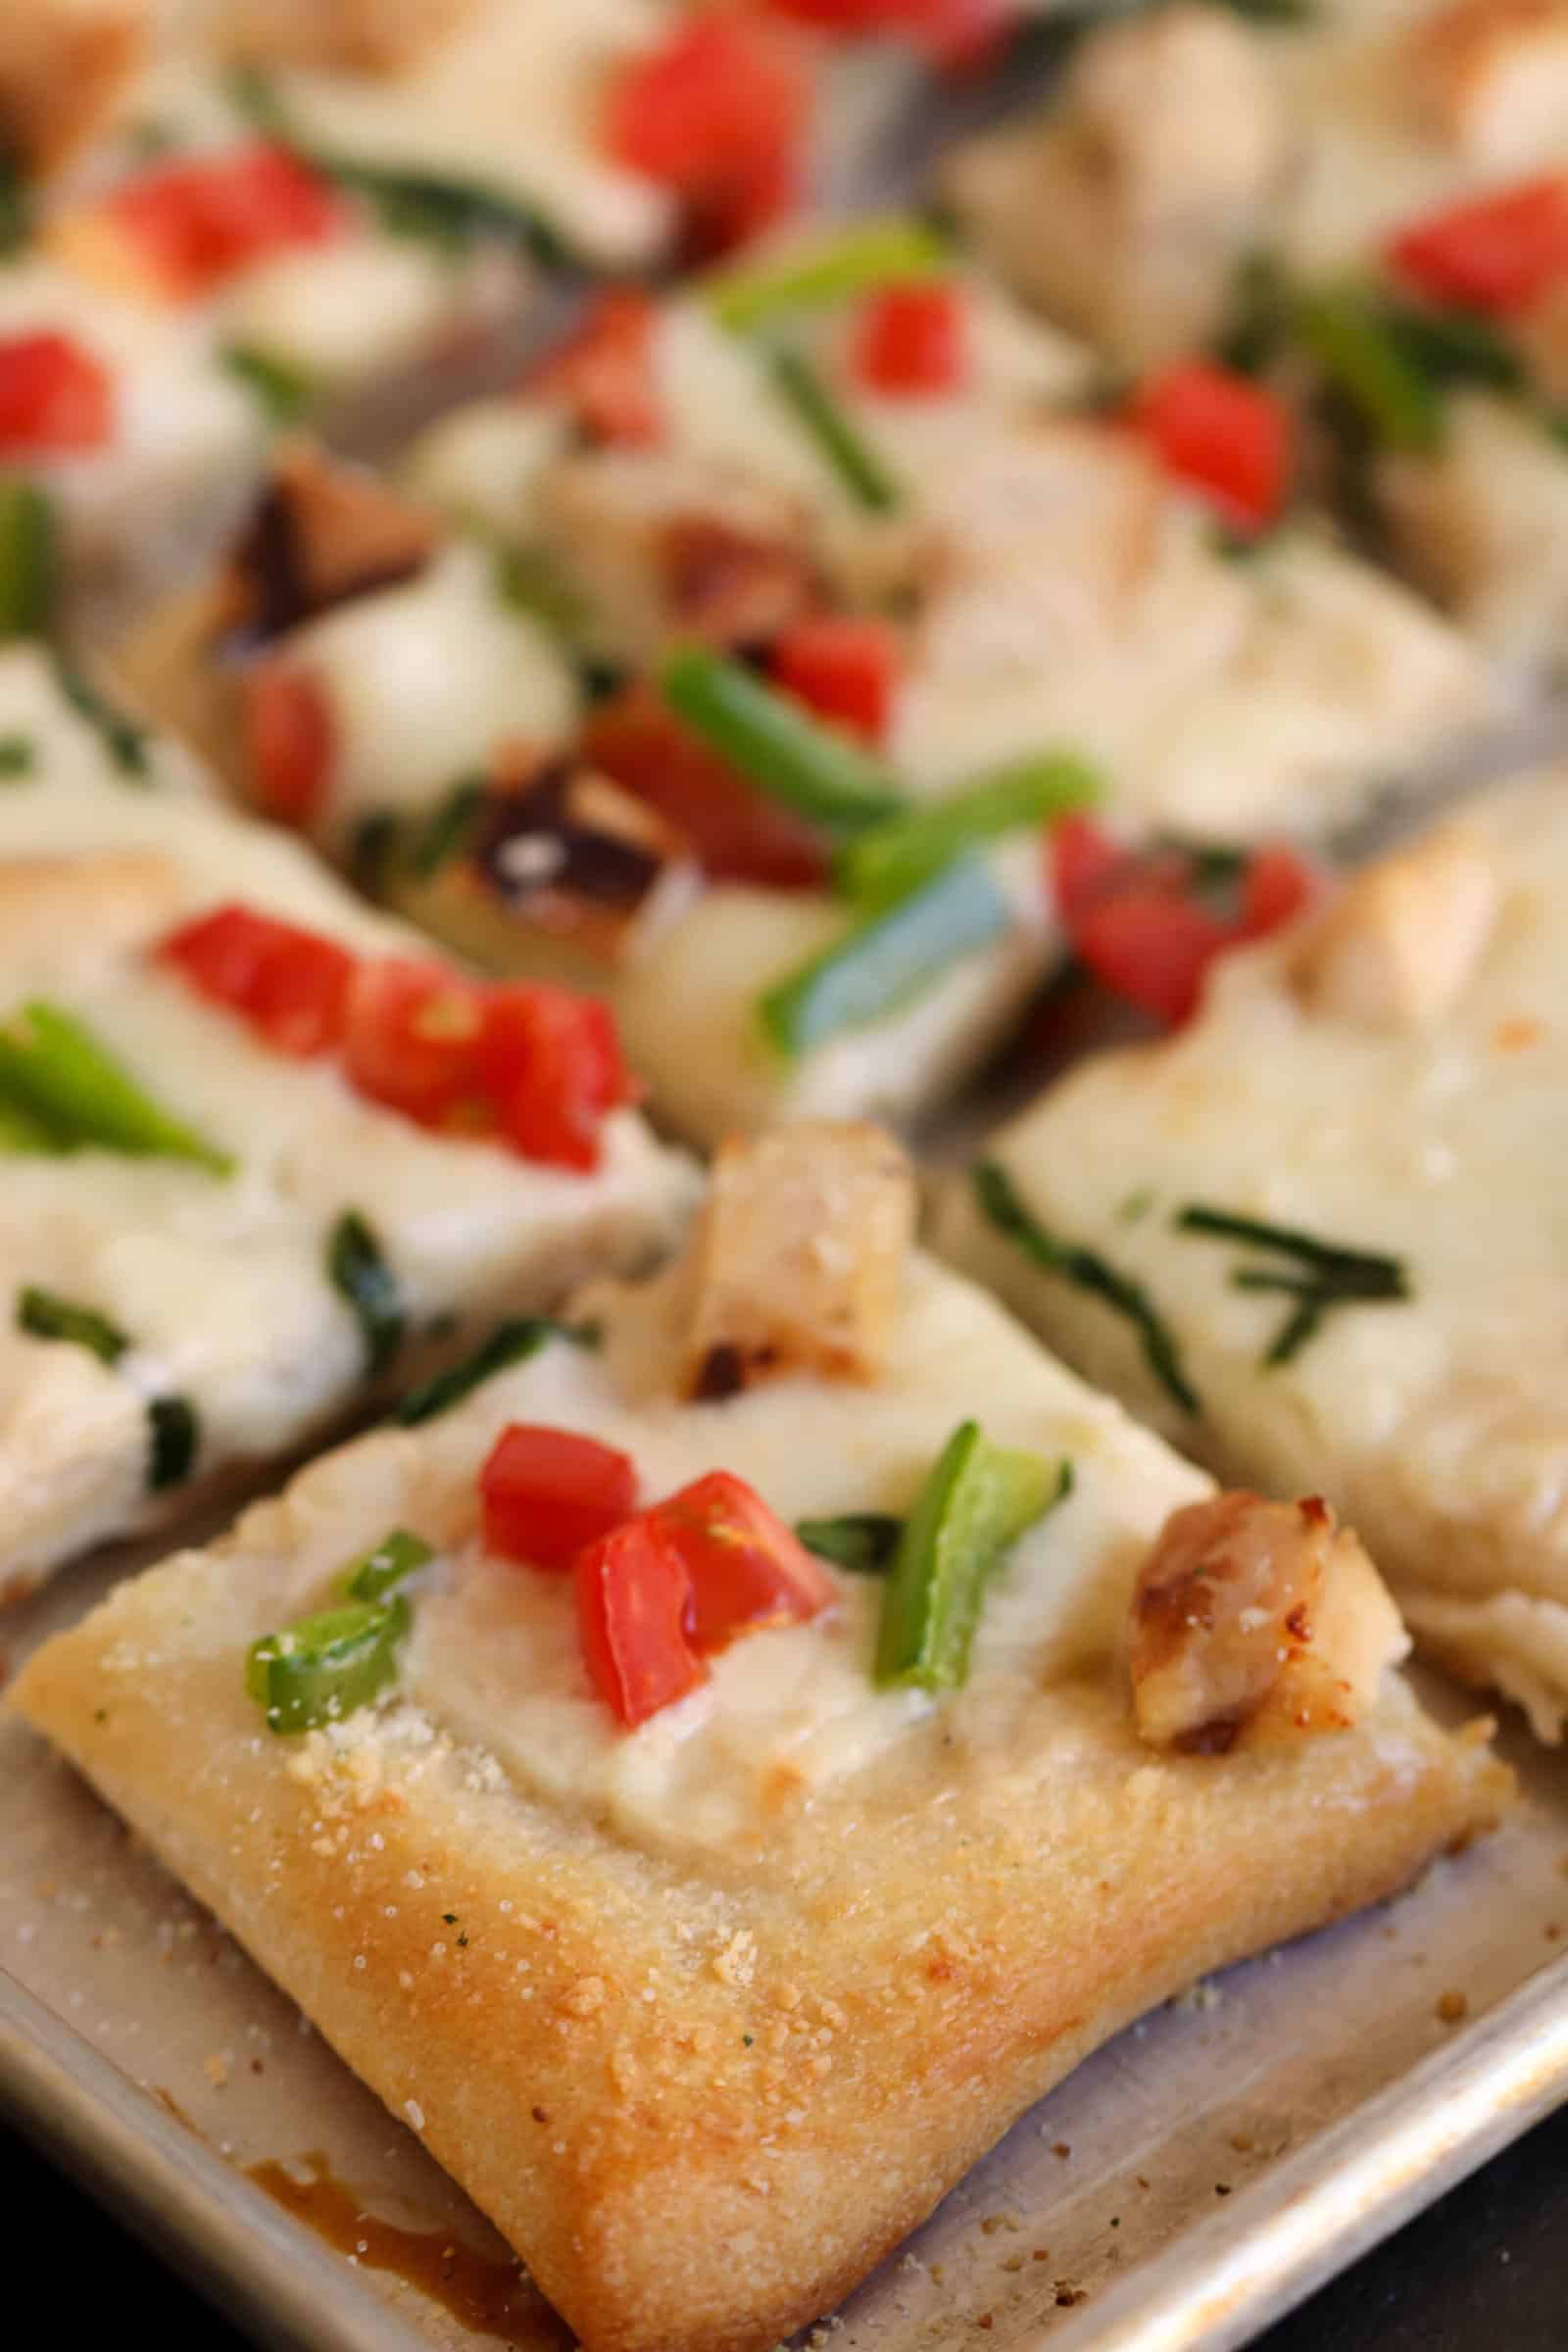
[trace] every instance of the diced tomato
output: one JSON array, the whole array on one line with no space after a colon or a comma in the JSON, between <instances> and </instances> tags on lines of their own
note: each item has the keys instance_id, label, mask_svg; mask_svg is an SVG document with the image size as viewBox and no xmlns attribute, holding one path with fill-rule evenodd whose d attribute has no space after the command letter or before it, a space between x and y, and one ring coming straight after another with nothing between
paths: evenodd
<instances>
[{"instance_id":1,"label":"diced tomato","mask_svg":"<svg viewBox=\"0 0 1568 2352\"><path fill-rule=\"evenodd\" d=\"M267 813L303 831L322 815L328 795L335 753L331 710L324 694L310 673L279 659L258 663L243 679L243 725L248 771L255 800Z\"/></svg>"},{"instance_id":2,"label":"diced tomato","mask_svg":"<svg viewBox=\"0 0 1568 2352\"><path fill-rule=\"evenodd\" d=\"M873 391L892 398L934 396L956 391L968 374L967 333L968 312L963 288L954 283L935 281L887 286L866 300L854 326L850 362L859 380Z\"/></svg>"},{"instance_id":3,"label":"diced tomato","mask_svg":"<svg viewBox=\"0 0 1568 2352\"><path fill-rule=\"evenodd\" d=\"M239 1013L276 1051L303 1057L319 1054L341 1040L356 959L335 941L234 903L182 926L159 945L159 956L178 966L203 996Z\"/></svg>"},{"instance_id":4,"label":"diced tomato","mask_svg":"<svg viewBox=\"0 0 1568 2352\"><path fill-rule=\"evenodd\" d=\"M159 165L114 187L102 201L103 215L114 227L130 238L166 293L178 300L208 293L237 271L283 250L324 242L336 232L343 212L333 185L284 148L257 142L227 153Z\"/></svg>"},{"instance_id":5,"label":"diced tomato","mask_svg":"<svg viewBox=\"0 0 1568 2352\"><path fill-rule=\"evenodd\" d=\"M571 1569L583 1660L594 1688L623 1726L632 1729L702 1685L709 1670L688 1640L686 1627L691 1598L690 1579L685 1564L649 1513L628 1520L578 1553Z\"/></svg>"},{"instance_id":6,"label":"diced tomato","mask_svg":"<svg viewBox=\"0 0 1568 2352\"><path fill-rule=\"evenodd\" d=\"M46 331L0 339L0 457L78 454L102 448L114 430L114 386L108 371L94 356L65 334Z\"/></svg>"},{"instance_id":7,"label":"diced tomato","mask_svg":"<svg viewBox=\"0 0 1568 2352\"><path fill-rule=\"evenodd\" d=\"M536 399L557 402L568 409L582 431L597 443L644 446L660 443L665 430L654 367L654 338L660 313L652 295L640 289L612 288L599 294L576 328L527 374L524 388Z\"/></svg>"},{"instance_id":8,"label":"diced tomato","mask_svg":"<svg viewBox=\"0 0 1568 2352\"><path fill-rule=\"evenodd\" d=\"M1190 897L1155 883L1134 884L1115 890L1084 910L1072 927L1072 944L1083 964L1107 988L1165 1025L1178 1026L1196 1010L1207 966L1235 938L1228 926Z\"/></svg>"},{"instance_id":9,"label":"diced tomato","mask_svg":"<svg viewBox=\"0 0 1568 2352\"><path fill-rule=\"evenodd\" d=\"M797 35L786 27L735 10L718 10L689 18L624 71L610 93L605 120L605 143L614 160L671 188L686 206L694 250L707 255L722 251L759 231L788 207L798 195L810 92L808 68Z\"/></svg>"},{"instance_id":10,"label":"diced tomato","mask_svg":"<svg viewBox=\"0 0 1568 2352\"><path fill-rule=\"evenodd\" d=\"M399 957L379 957L359 964L346 1004L343 1048L344 1072L358 1092L426 1126L467 1133L489 1133L496 1124L480 1069L480 1050L485 1024L485 991L460 973L438 963Z\"/></svg>"},{"instance_id":11,"label":"diced tomato","mask_svg":"<svg viewBox=\"0 0 1568 2352\"><path fill-rule=\"evenodd\" d=\"M1203 360L1176 362L1144 381L1128 410L1131 422L1153 446L1166 471L1203 493L1232 524L1243 530L1262 529L1276 518L1287 497L1295 461L1294 426L1288 407L1270 392L1235 372Z\"/></svg>"},{"instance_id":12,"label":"diced tomato","mask_svg":"<svg viewBox=\"0 0 1568 2352\"><path fill-rule=\"evenodd\" d=\"M1426 299L1504 316L1525 309L1568 273L1568 179L1553 174L1466 201L1405 227L1389 240L1385 257L1394 273Z\"/></svg>"},{"instance_id":13,"label":"diced tomato","mask_svg":"<svg viewBox=\"0 0 1568 2352\"><path fill-rule=\"evenodd\" d=\"M709 749L646 684L635 684L602 705L587 720L580 743L584 759L652 808L688 837L709 877L788 890L817 888L825 877L827 860L820 840L808 824L756 790L745 777Z\"/></svg>"},{"instance_id":14,"label":"diced tomato","mask_svg":"<svg viewBox=\"0 0 1568 2352\"><path fill-rule=\"evenodd\" d=\"M900 635L890 624L873 616L824 615L796 622L774 644L768 664L773 678L780 687L824 718L838 721L873 743L882 741L890 721L902 660Z\"/></svg>"},{"instance_id":15,"label":"diced tomato","mask_svg":"<svg viewBox=\"0 0 1568 2352\"><path fill-rule=\"evenodd\" d=\"M478 1054L480 1083L499 1132L523 1157L589 1172L599 1164L603 1122L613 1108L635 1098L635 1088L623 1056L612 1013L603 1001L545 984L519 983L487 991Z\"/></svg>"},{"instance_id":16,"label":"diced tomato","mask_svg":"<svg viewBox=\"0 0 1568 2352\"><path fill-rule=\"evenodd\" d=\"M830 1606L837 1595L826 1574L793 1533L743 1480L717 1470L699 1479L659 1504L648 1514L684 1562L691 1581L691 1601L686 1630L695 1649L705 1653L720 1649L742 1635L808 1620Z\"/></svg>"},{"instance_id":17,"label":"diced tomato","mask_svg":"<svg viewBox=\"0 0 1568 2352\"><path fill-rule=\"evenodd\" d=\"M479 1475L487 1548L539 1569L565 1571L578 1551L626 1520L636 1508L637 1475L631 1457L585 1435L564 1429L514 1422L501 1433Z\"/></svg>"},{"instance_id":18,"label":"diced tomato","mask_svg":"<svg viewBox=\"0 0 1568 2352\"><path fill-rule=\"evenodd\" d=\"M1071 812L1053 823L1046 836L1048 882L1060 915L1068 921L1094 901L1128 865L1130 853L1088 816Z\"/></svg>"},{"instance_id":19,"label":"diced tomato","mask_svg":"<svg viewBox=\"0 0 1568 2352\"><path fill-rule=\"evenodd\" d=\"M1239 930L1246 939L1263 938L1308 908L1319 897L1322 885L1318 872L1300 854L1284 844L1261 848L1250 857L1242 878Z\"/></svg>"}]
</instances>

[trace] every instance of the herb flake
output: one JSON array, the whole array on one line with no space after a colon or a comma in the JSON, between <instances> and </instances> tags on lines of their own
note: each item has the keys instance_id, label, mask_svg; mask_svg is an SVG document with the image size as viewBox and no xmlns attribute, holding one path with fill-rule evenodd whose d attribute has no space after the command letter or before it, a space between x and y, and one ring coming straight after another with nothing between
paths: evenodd
<instances>
[{"instance_id":1,"label":"herb flake","mask_svg":"<svg viewBox=\"0 0 1568 2352\"><path fill-rule=\"evenodd\" d=\"M525 1360L553 1340L565 1339L583 1347L594 1344L589 1332L542 1316L504 1320L468 1356L415 1387L404 1397L391 1418L401 1427L416 1427L456 1406L496 1374Z\"/></svg>"},{"instance_id":2,"label":"herb flake","mask_svg":"<svg viewBox=\"0 0 1568 2352\"><path fill-rule=\"evenodd\" d=\"M1293 1302L1260 1361L1270 1368L1292 1361L1317 1333L1329 1311L1345 1305L1405 1302L1413 1296L1404 1266L1395 1257L1340 1245L1305 1232L1199 1203L1189 1203L1173 1219L1178 1231L1209 1239L1233 1241L1286 1262L1238 1266L1231 1275L1232 1287L1246 1292L1281 1294Z\"/></svg>"},{"instance_id":3,"label":"herb flake","mask_svg":"<svg viewBox=\"0 0 1568 2352\"><path fill-rule=\"evenodd\" d=\"M367 1377L376 1379L389 1368L404 1339L407 1317L401 1291L372 1229L360 1211L351 1208L342 1214L329 1235L325 1261L330 1281L357 1317L364 1340Z\"/></svg>"}]
</instances>

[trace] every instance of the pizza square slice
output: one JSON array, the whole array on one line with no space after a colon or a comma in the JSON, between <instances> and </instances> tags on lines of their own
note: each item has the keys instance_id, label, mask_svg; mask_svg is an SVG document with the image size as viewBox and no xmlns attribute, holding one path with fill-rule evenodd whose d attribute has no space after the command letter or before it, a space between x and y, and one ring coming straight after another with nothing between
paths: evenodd
<instances>
[{"instance_id":1,"label":"pizza square slice","mask_svg":"<svg viewBox=\"0 0 1568 2352\"><path fill-rule=\"evenodd\" d=\"M1568 1568L1560 1497L1568 1442L1556 1286L1559 1235L1554 1142L1563 1017L1558 950L1568 867L1562 775L1554 771L1502 788L1352 879L1337 903L1217 973L1197 1022L1167 1043L1111 1054L1074 1073L992 1140L985 1162L947 1203L945 1241L1072 1360L1227 1476L1281 1493L1306 1471L1366 1534L1419 1642L1520 1701L1543 1737L1557 1738L1568 1701Z\"/></svg>"},{"instance_id":2,"label":"pizza square slice","mask_svg":"<svg viewBox=\"0 0 1568 2352\"><path fill-rule=\"evenodd\" d=\"M146 730L32 647L0 652L0 891L5 906L0 1059L0 1591L21 1592L85 1546L166 1519L201 1490L366 1411L410 1367L470 1347L479 1326L543 1309L599 1265L637 1265L668 1245L690 1196L689 1173L643 1127L608 1011L564 990L485 988L350 897L297 843L229 812Z\"/></svg>"},{"instance_id":3,"label":"pizza square slice","mask_svg":"<svg viewBox=\"0 0 1568 2352\"><path fill-rule=\"evenodd\" d=\"M721 1155L691 1256L651 1287L601 1284L576 1302L596 1344L561 1340L490 1380L416 1394L393 1427L318 1462L213 1549L176 1556L37 1653L10 1694L229 1927L495 2220L592 2352L759 2352L849 2291L1029 2103L1113 2030L1206 1970L1381 1897L1496 1815L1507 1788L1481 1737L1441 1732L1394 1669L1405 1638L1372 1566L1323 1505L1216 1494L1207 1481L1040 1352L994 1301L907 1249L912 1178L886 1138L862 1127L802 1126Z\"/></svg>"}]
</instances>

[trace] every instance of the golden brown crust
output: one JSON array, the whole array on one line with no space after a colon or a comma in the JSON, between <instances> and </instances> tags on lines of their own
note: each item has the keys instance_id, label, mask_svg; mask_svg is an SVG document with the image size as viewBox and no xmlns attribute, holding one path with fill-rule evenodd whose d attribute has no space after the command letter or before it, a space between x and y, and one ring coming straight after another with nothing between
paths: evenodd
<instances>
[{"instance_id":1,"label":"golden brown crust","mask_svg":"<svg viewBox=\"0 0 1568 2352\"><path fill-rule=\"evenodd\" d=\"M67 162L105 122L144 50L147 10L142 0L106 0L102 6L63 5L61 0L10 0L0 14L0 151L15 158L30 175L43 176Z\"/></svg>"},{"instance_id":2,"label":"golden brown crust","mask_svg":"<svg viewBox=\"0 0 1568 2352\"><path fill-rule=\"evenodd\" d=\"M275 1563L321 1530L321 1464L309 1487L249 1513L224 1552L189 1554L130 1586L34 1658L12 1693L19 1710L67 1751L489 2212L595 2352L758 2352L829 2306L908 2231L1015 2116L1117 2026L1208 1970L1381 1897L1496 1815L1508 1780L1478 1746L1441 1734L1393 1679L1369 1721L1336 1739L1225 1759L1153 1757L1139 1741L1120 1679L1067 1683L1046 1701L1051 1737L1025 1776L954 1760L936 1718L880 1768L836 1789L786 1846L701 1863L653 1857L574 1814L521 1796L484 1758L444 1743L407 1710L300 1746L260 1736L240 1665L276 1602Z\"/></svg>"}]
</instances>

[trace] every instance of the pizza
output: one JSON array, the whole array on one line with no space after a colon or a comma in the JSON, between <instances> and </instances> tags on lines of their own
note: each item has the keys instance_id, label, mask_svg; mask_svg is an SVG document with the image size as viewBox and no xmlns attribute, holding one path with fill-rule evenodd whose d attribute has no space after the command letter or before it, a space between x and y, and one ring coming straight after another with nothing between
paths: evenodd
<instances>
[{"instance_id":1,"label":"pizza","mask_svg":"<svg viewBox=\"0 0 1568 2352\"><path fill-rule=\"evenodd\" d=\"M592 1268L644 1261L668 1244L690 1196L686 1167L655 1144L629 1102L634 1089L604 1006L561 990L486 989L346 893L300 844L223 808L192 765L57 656L24 644L0 652L0 865L7 1000L0 1026L5 1297L0 1355L0 1584L13 1595L87 1545L170 1518L219 1483L367 1412L412 1365L460 1353L499 1317L542 1311Z\"/></svg>"},{"instance_id":2,"label":"pizza","mask_svg":"<svg viewBox=\"0 0 1568 2352\"><path fill-rule=\"evenodd\" d=\"M945 1207L945 1241L1076 1364L1226 1476L1284 1493L1305 1469L1365 1533L1419 1642L1522 1703L1542 1737L1558 1738L1568 1700L1568 1588L1560 1499L1566 1442L1552 1272L1557 1245L1553 1146L1562 1012L1557 963L1568 848L1560 771L1500 788L1357 875L1323 909L1216 970L1196 1021L1168 1041L1112 1053L1079 1069L998 1134Z\"/></svg>"},{"instance_id":3,"label":"pizza","mask_svg":"<svg viewBox=\"0 0 1568 2352\"><path fill-rule=\"evenodd\" d=\"M527 1362L416 1391L389 1427L317 1462L221 1541L140 1576L31 1659L8 1701L71 1756L503 2229L548 2295L595 2352L760 2352L844 2295L1033 2099L1105 2035L1204 1970L1378 1898L1495 1817L1507 1784L1480 1735L1440 1731L1396 1671L1406 1637L1365 1551L1323 1502L1222 1493L1050 1359L984 1295L909 1249L913 1180L896 1148L874 1129L805 1124L722 1152L687 1255L651 1284L597 1283Z\"/></svg>"}]
</instances>

